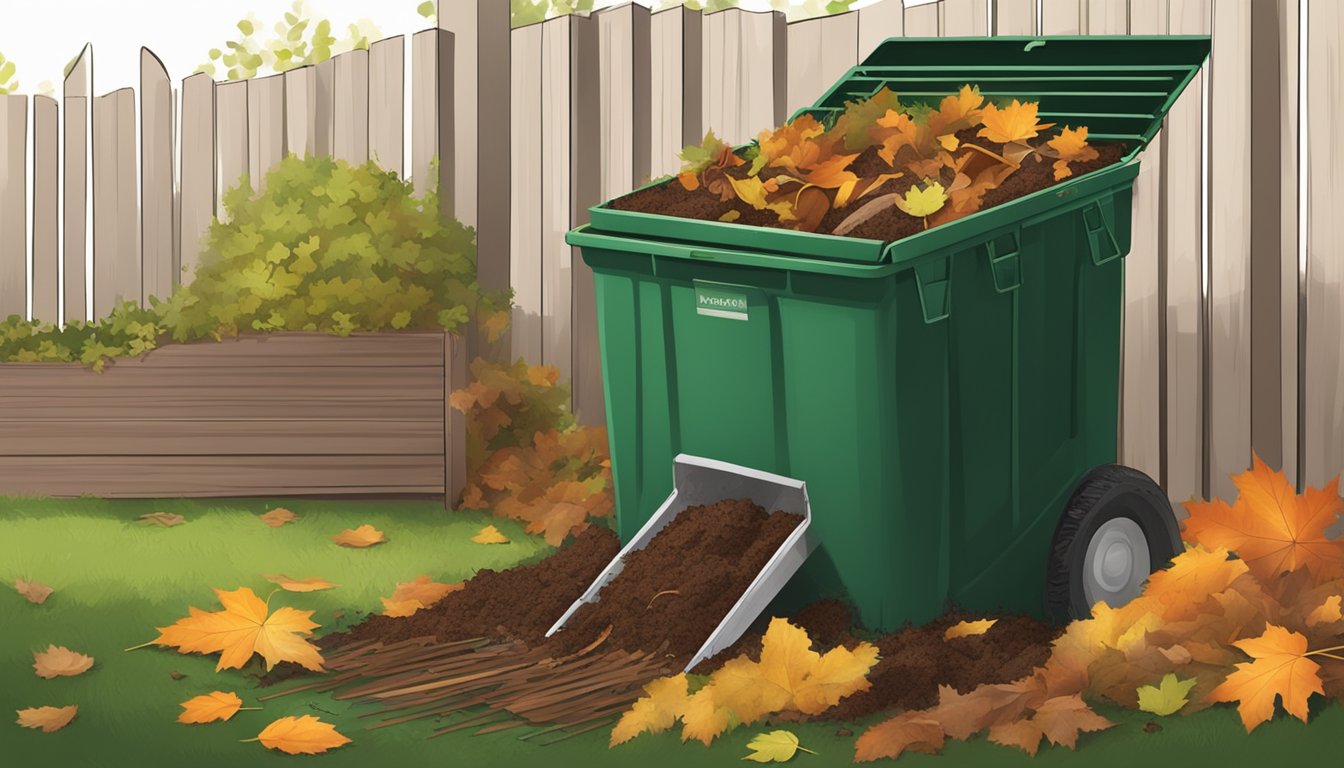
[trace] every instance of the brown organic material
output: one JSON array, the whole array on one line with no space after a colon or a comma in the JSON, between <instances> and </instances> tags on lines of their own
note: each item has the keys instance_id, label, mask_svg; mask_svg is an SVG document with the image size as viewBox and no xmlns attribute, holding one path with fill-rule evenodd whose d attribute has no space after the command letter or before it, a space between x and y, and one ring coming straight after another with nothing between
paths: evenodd
<instances>
[{"instance_id":1,"label":"brown organic material","mask_svg":"<svg viewBox=\"0 0 1344 768\"><path fill-rule=\"evenodd\" d=\"M605 647L633 651L654 651L667 642L667 653L681 661L691 658L803 518L783 511L770 514L750 501L738 499L685 509L644 548L628 555L623 571L602 589L599 601L582 607L552 642L560 653L573 653L590 643L609 626L613 627Z\"/></svg>"}]
</instances>

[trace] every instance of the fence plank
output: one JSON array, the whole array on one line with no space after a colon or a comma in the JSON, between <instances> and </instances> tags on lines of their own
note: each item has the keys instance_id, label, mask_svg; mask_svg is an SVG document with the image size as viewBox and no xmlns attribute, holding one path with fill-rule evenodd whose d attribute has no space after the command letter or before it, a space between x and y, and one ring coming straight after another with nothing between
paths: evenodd
<instances>
[{"instance_id":1,"label":"fence plank","mask_svg":"<svg viewBox=\"0 0 1344 768\"><path fill-rule=\"evenodd\" d=\"M787 83L787 27L783 14L746 12L735 8L708 15L704 19L707 43L703 60L704 95L703 102L706 126L730 144L742 143L753 138L761 131L783 122L786 117Z\"/></svg>"},{"instance_id":2,"label":"fence plank","mask_svg":"<svg viewBox=\"0 0 1344 768\"><path fill-rule=\"evenodd\" d=\"M1040 24L1043 35L1076 35L1086 28L1085 15L1087 0L1041 0L1040 13Z\"/></svg>"},{"instance_id":3,"label":"fence plank","mask_svg":"<svg viewBox=\"0 0 1344 768\"><path fill-rule=\"evenodd\" d=\"M1036 0L996 0L995 35L1015 35L1028 36L1037 35Z\"/></svg>"},{"instance_id":4,"label":"fence plank","mask_svg":"<svg viewBox=\"0 0 1344 768\"><path fill-rule=\"evenodd\" d=\"M32 237L33 246L32 311L34 319L50 323L59 323L59 237L58 196L59 182L58 129L59 111L55 98L36 94L33 98L33 129L34 135Z\"/></svg>"},{"instance_id":5,"label":"fence plank","mask_svg":"<svg viewBox=\"0 0 1344 768\"><path fill-rule=\"evenodd\" d=\"M1142 155L1139 175L1135 182L1132 203L1132 246L1125 262L1125 307L1124 311L1120 456L1122 463L1144 472L1160 482L1162 477L1161 412L1162 329L1160 319L1165 308L1162 303L1161 277L1164 260L1162 233L1165 204L1162 180L1164 135L1159 131ZM1092 14L1089 28L1093 34L1166 34L1168 11L1166 0L1134 0L1131 9Z\"/></svg>"},{"instance_id":6,"label":"fence plank","mask_svg":"<svg viewBox=\"0 0 1344 768\"><path fill-rule=\"evenodd\" d=\"M1299 0L1281 0L1277 3L1280 83L1277 92L1280 146L1279 256L1280 316L1279 321L1280 379L1281 406L1279 414L1281 429L1282 463L1285 473L1301 487L1302 458L1299 453L1300 423L1300 374L1303 367L1300 357L1299 314L1302 305L1299 271L1299 210L1306 200L1299 200L1298 171L1300 108L1298 101L1299 77L1305 76L1298 70L1299 46L1306 42L1299 39Z\"/></svg>"},{"instance_id":7,"label":"fence plank","mask_svg":"<svg viewBox=\"0 0 1344 768\"><path fill-rule=\"evenodd\" d=\"M877 3L860 9L858 27L858 60L862 61L883 41L892 37L902 37L905 33L905 10L902 0L882 0Z\"/></svg>"},{"instance_id":8,"label":"fence plank","mask_svg":"<svg viewBox=\"0 0 1344 768\"><path fill-rule=\"evenodd\" d=\"M810 106L858 61L858 14L851 12L788 25L788 98L785 111L790 115L804 107Z\"/></svg>"},{"instance_id":9,"label":"fence plank","mask_svg":"<svg viewBox=\"0 0 1344 768\"><path fill-rule=\"evenodd\" d=\"M511 282L514 292L510 337L511 357L536 362L543 360L542 343L543 292L542 283L542 218L543 196L537 180L542 168L542 136L537 125L537 107L543 99L542 25L535 24L512 31L511 47L511 171Z\"/></svg>"},{"instance_id":10,"label":"fence plank","mask_svg":"<svg viewBox=\"0 0 1344 768\"><path fill-rule=\"evenodd\" d=\"M247 81L248 110L248 172L254 190L264 190L266 174L286 155L285 138L285 95L283 74L257 78Z\"/></svg>"},{"instance_id":11,"label":"fence plank","mask_svg":"<svg viewBox=\"0 0 1344 768\"><path fill-rule=\"evenodd\" d=\"M27 155L28 97L21 95L0 95L0 234L0 303L0 321L12 314L27 318Z\"/></svg>"},{"instance_id":12,"label":"fence plank","mask_svg":"<svg viewBox=\"0 0 1344 768\"><path fill-rule=\"evenodd\" d=\"M405 122L404 87L405 68L404 57L405 37L397 36L373 42L369 50L369 157L382 168L396 173L398 177L404 177L404 126Z\"/></svg>"},{"instance_id":13,"label":"fence plank","mask_svg":"<svg viewBox=\"0 0 1344 768\"><path fill-rule=\"evenodd\" d=\"M199 73L182 80L181 160L179 245L180 273L177 277L181 284L191 283L203 249L203 239L215 214L216 176L215 153L215 84L207 74Z\"/></svg>"},{"instance_id":14,"label":"fence plank","mask_svg":"<svg viewBox=\"0 0 1344 768\"><path fill-rule=\"evenodd\" d=\"M310 65L290 70L284 73L284 136L286 151L302 158L316 155L317 133L317 84L316 69Z\"/></svg>"},{"instance_id":15,"label":"fence plank","mask_svg":"<svg viewBox=\"0 0 1344 768\"><path fill-rule=\"evenodd\" d=\"M1302 403L1304 482L1319 487L1344 469L1344 334L1339 330L1344 327L1344 257L1339 248L1344 235L1339 212L1344 209L1344 194L1338 185L1344 168L1344 154L1335 135L1344 116L1344 101L1335 90L1331 98L1314 100L1308 112L1307 196L1301 203L1307 206L1305 312L1306 321L1303 369L1306 384ZM1344 11L1335 3L1310 3L1309 12L1306 77L1310 88L1327 88L1344 51Z\"/></svg>"},{"instance_id":16,"label":"fence plank","mask_svg":"<svg viewBox=\"0 0 1344 768\"><path fill-rule=\"evenodd\" d=\"M94 319L106 317L115 306L126 301L139 303L143 292L139 226L140 222L137 190L135 93L129 87L95 98L94 103L93 184L94 226Z\"/></svg>"},{"instance_id":17,"label":"fence plank","mask_svg":"<svg viewBox=\"0 0 1344 768\"><path fill-rule=\"evenodd\" d=\"M365 163L369 157L369 55L367 50L358 49L343 53L333 58L335 62L333 100L333 122L334 126L332 156L356 165Z\"/></svg>"},{"instance_id":18,"label":"fence plank","mask_svg":"<svg viewBox=\"0 0 1344 768\"><path fill-rule=\"evenodd\" d=\"M216 151L215 164L216 172L215 215L221 222L229 220L224 208L224 195L231 189L235 188L249 171L248 106L247 81L217 83L215 90L215 141Z\"/></svg>"},{"instance_id":19,"label":"fence plank","mask_svg":"<svg viewBox=\"0 0 1344 768\"><path fill-rule=\"evenodd\" d=\"M450 211L452 188L451 175L454 140L454 108L452 67L454 42L452 33L438 28L417 33L412 38L412 130L411 179L417 194L422 195L432 189L439 189L442 210ZM438 175L431 179L431 169L437 161Z\"/></svg>"},{"instance_id":20,"label":"fence plank","mask_svg":"<svg viewBox=\"0 0 1344 768\"><path fill-rule=\"evenodd\" d=\"M1250 101L1250 5L1223 1L1213 4L1214 48L1210 63L1209 278L1209 481L1211 493L1226 499L1236 492L1229 476L1250 467L1250 216L1250 113L1246 106Z\"/></svg>"},{"instance_id":21,"label":"fence plank","mask_svg":"<svg viewBox=\"0 0 1344 768\"><path fill-rule=\"evenodd\" d=\"M919 6L907 7L905 13L904 29L906 37L938 37L940 33L940 24L942 17L942 2L937 2Z\"/></svg>"},{"instance_id":22,"label":"fence plank","mask_svg":"<svg viewBox=\"0 0 1344 768\"><path fill-rule=\"evenodd\" d=\"M568 161L570 165L570 227L587 223L589 207L601 201L600 152L589 139L600 132L599 115L601 110L599 29L595 19L584 19L575 24L571 53L570 72L572 96ZM600 425L605 423L605 418L597 321L594 276L576 249L569 249L572 272L572 345L570 353L572 362L572 398L575 417L581 424Z\"/></svg>"},{"instance_id":23,"label":"fence plank","mask_svg":"<svg viewBox=\"0 0 1344 768\"><path fill-rule=\"evenodd\" d=\"M1117 35L1129 33L1130 0L1091 0L1082 6L1085 16L1087 33L1097 35Z\"/></svg>"},{"instance_id":24,"label":"fence plank","mask_svg":"<svg viewBox=\"0 0 1344 768\"><path fill-rule=\"evenodd\" d=\"M650 131L650 174L656 177L675 173L682 167L677 155L684 146L700 142L704 132L702 112L703 18L699 12L680 6L653 14L650 21L650 68L652 121Z\"/></svg>"},{"instance_id":25,"label":"fence plank","mask_svg":"<svg viewBox=\"0 0 1344 768\"><path fill-rule=\"evenodd\" d=\"M161 61L148 48L141 48L141 87L140 146L142 269L140 303L149 307L149 296L165 298L171 294L179 272L174 256L174 217L175 213L174 174L175 150L174 121L174 101L169 76Z\"/></svg>"},{"instance_id":26,"label":"fence plank","mask_svg":"<svg viewBox=\"0 0 1344 768\"><path fill-rule=\"evenodd\" d=\"M598 34L599 90L599 136L601 177L600 196L606 200L629 191L649 178L649 139L651 116L650 94L649 11L641 5L629 3L596 13Z\"/></svg>"},{"instance_id":27,"label":"fence plank","mask_svg":"<svg viewBox=\"0 0 1344 768\"><path fill-rule=\"evenodd\" d=\"M942 11L941 32L943 36L985 36L990 34L987 4L984 0L941 0Z\"/></svg>"},{"instance_id":28,"label":"fence plank","mask_svg":"<svg viewBox=\"0 0 1344 768\"><path fill-rule=\"evenodd\" d=\"M315 154L319 156L328 156L334 154L335 140L335 103L336 60L328 59L321 62L314 68L315 92L314 108L315 112Z\"/></svg>"},{"instance_id":29,"label":"fence plank","mask_svg":"<svg viewBox=\"0 0 1344 768\"><path fill-rule=\"evenodd\" d=\"M1171 499L1178 502L1205 495L1205 393L1203 381L1204 349L1203 254L1206 235L1199 214L1203 206L1202 107L1207 75L1197 74L1170 110L1164 125L1164 161L1167 211L1182 212L1167 218L1165 238L1166 264L1163 279L1166 292L1165 341L1165 452L1164 487ZM1168 29L1172 34L1207 34L1209 30L1209 0L1171 0Z\"/></svg>"},{"instance_id":30,"label":"fence plank","mask_svg":"<svg viewBox=\"0 0 1344 768\"><path fill-rule=\"evenodd\" d=\"M92 49L87 45L68 73L63 84L64 117L63 184L62 208L63 218L63 296L65 321L83 320L88 318L88 301L86 273L88 256L88 214L89 172L88 142L90 134L90 100L92 71Z\"/></svg>"}]
</instances>

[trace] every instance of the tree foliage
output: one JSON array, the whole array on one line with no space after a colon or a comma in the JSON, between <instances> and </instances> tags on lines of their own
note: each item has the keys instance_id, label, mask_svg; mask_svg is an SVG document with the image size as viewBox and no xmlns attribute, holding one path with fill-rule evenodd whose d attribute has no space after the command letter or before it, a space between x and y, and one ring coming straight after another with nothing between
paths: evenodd
<instances>
[{"instance_id":1,"label":"tree foliage","mask_svg":"<svg viewBox=\"0 0 1344 768\"><path fill-rule=\"evenodd\" d=\"M380 35L378 27L366 19L347 24L344 35L337 39L330 19L316 19L306 0L294 0L291 9L269 27L270 33L264 33L267 27L251 14L235 23L238 35L207 51L208 60L196 70L217 78L222 72L228 80L244 80L268 73L279 73L300 67L319 63L348 50L367 49L370 41Z\"/></svg>"}]
</instances>

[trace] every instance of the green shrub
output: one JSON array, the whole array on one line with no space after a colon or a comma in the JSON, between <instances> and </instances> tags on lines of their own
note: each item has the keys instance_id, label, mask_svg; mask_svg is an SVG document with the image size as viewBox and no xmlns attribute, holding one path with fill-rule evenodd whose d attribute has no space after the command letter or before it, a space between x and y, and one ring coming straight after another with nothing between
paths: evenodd
<instances>
[{"instance_id":1,"label":"green shrub","mask_svg":"<svg viewBox=\"0 0 1344 768\"><path fill-rule=\"evenodd\" d=\"M205 254L192 282L144 309L127 302L98 323L73 323L62 329L12 317L0 324L0 361L80 361L100 371L106 359L142 354L168 339L179 342L221 338L249 332L308 331L347 335L353 332L416 329L457 329L479 313L492 317L485 325L495 327L509 304L507 294L483 293L476 282L476 256L473 230L441 216L436 193L416 198L410 184L370 163L357 167L326 157L299 159L291 155L267 174L263 193L255 194L246 180L224 197L228 223L214 222L207 233Z\"/></svg>"}]
</instances>

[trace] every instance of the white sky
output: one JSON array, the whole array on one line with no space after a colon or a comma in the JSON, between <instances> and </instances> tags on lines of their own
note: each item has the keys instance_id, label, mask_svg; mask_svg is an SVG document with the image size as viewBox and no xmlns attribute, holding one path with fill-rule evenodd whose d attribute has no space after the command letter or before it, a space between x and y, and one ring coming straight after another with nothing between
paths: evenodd
<instances>
[{"instance_id":1,"label":"white sky","mask_svg":"<svg viewBox=\"0 0 1344 768\"><path fill-rule=\"evenodd\" d=\"M21 93L37 93L42 81L51 81L58 93L64 65L89 42L94 46L94 92L99 95L122 87L139 86L139 46L149 47L164 62L172 81L180 81L205 61L208 49L221 46L236 34L235 23L250 12L269 26L291 8L291 0L91 0L12 0L7 4L7 23L0 25L0 52L16 64ZM335 36L341 38L345 25L365 17L377 25L384 37L415 32L429 25L414 10L421 0L308 0L314 15L331 19ZM741 7L757 10L769 9L769 0L742 0ZM598 7L620 4L628 0L599 0ZM859 0L856 8L879 0ZM909 6L932 0L907 0ZM653 0L634 0L649 6Z\"/></svg>"}]
</instances>

